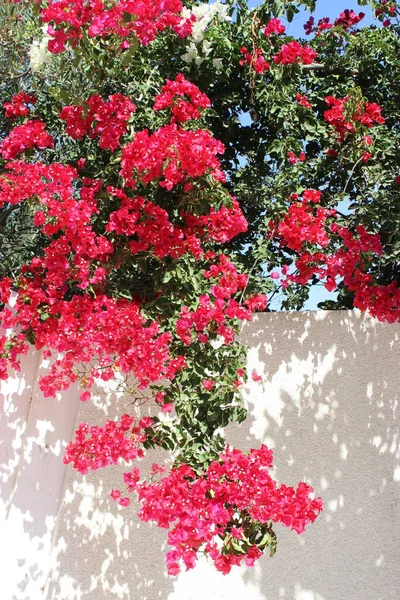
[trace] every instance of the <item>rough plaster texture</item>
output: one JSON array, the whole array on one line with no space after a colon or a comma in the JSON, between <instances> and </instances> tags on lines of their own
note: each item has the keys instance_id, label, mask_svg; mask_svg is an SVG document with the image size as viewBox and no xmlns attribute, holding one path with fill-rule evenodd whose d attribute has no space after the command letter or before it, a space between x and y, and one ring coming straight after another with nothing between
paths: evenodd
<instances>
[{"instance_id":1,"label":"rough plaster texture","mask_svg":"<svg viewBox=\"0 0 400 600\"><path fill-rule=\"evenodd\" d=\"M2 569L1 600L203 600L208 597L217 600L392 600L400 598L400 569L398 561L400 464L398 413L400 375L399 326L383 324L351 312L323 312L317 313L261 314L245 327L240 338L250 346L248 368L263 375L262 383L251 382L242 393L250 411L247 422L226 432L227 440L244 450L264 442L275 449L275 477L292 485L305 478L325 500L326 510L302 537L277 526L278 552L272 559L262 558L253 569L235 569L224 578L206 562L176 578L167 578L164 565L165 531L139 522L131 509L121 509L107 497L111 488L119 487L123 465L82 477L61 464L62 445L71 438L74 426L83 420L96 424L132 409L128 401L117 394L100 395L94 402L80 404L75 390L70 390L57 400L43 398L37 386L40 355L33 353L25 359L21 375L1 384L1 398L4 403L0 424L1 486L0 515L2 520L0 565ZM158 458L154 454L147 459L151 463Z\"/></svg>"}]
</instances>

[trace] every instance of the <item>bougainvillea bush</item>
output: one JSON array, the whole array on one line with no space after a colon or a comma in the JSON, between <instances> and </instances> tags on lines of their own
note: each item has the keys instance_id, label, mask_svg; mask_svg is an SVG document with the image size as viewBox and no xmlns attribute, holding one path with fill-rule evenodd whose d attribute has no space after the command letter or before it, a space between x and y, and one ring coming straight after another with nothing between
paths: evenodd
<instances>
[{"instance_id":1,"label":"bougainvillea bush","mask_svg":"<svg viewBox=\"0 0 400 600\"><path fill-rule=\"evenodd\" d=\"M89 401L95 381L130 381L125 391L139 403L146 397L157 407L153 416L137 419L127 414L98 426L80 425L63 458L82 474L123 460L130 464L123 483L110 494L122 507L130 506L133 493L141 505L139 517L168 529L168 573L194 567L199 554L207 554L220 572L228 573L233 565L252 565L267 549L272 556L276 548L275 522L301 533L318 516L324 503L305 482L291 488L271 478L272 452L264 446L246 453L226 445L220 429L247 416L239 393L246 380L246 351L236 339L241 327L257 311L271 310L278 296L281 308L301 308L314 284L333 294L324 304L331 308L355 307L389 323L400 321L399 254L400 209L399 124L400 79L398 65L400 9L395 2L371 2L377 23L362 28L364 13L346 9L333 20L304 19L304 39L292 39L286 27L301 8L315 9L313 0L285 1L269 0L250 10L243 2L192 3L179 0L59 0L51 2L2 2L1 10L13 31L19 53L3 83L0 154L0 234L1 238L0 321L5 334L0 338L0 378L6 379L32 344L53 361L39 384L45 396L53 396L78 381L81 401ZM140 473L140 460L151 447L172 451L172 469L154 464L151 473Z\"/></svg>"}]
</instances>

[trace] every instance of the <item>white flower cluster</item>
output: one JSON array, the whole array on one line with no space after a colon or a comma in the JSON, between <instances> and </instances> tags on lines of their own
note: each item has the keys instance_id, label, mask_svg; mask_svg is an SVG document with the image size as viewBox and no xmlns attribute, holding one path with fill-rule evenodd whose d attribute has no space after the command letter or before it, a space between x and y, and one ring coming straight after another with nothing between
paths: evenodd
<instances>
[{"instance_id":1,"label":"white flower cluster","mask_svg":"<svg viewBox=\"0 0 400 600\"><path fill-rule=\"evenodd\" d=\"M47 30L48 26L47 25L41 28L44 35L40 41L36 40L33 42L28 53L30 60L30 66L33 71L39 71L43 65L51 62L52 55L47 48L49 40L54 39L47 34Z\"/></svg>"},{"instance_id":2,"label":"white flower cluster","mask_svg":"<svg viewBox=\"0 0 400 600\"><path fill-rule=\"evenodd\" d=\"M194 61L196 65L200 65L208 57L212 50L212 44L208 41L204 39L204 33L210 23L215 20L222 21L230 21L231 17L228 14L228 7L218 0L211 4L203 3L193 6L191 10L184 8L181 16L187 19L194 15L196 20L194 21L191 35L189 39L191 39L186 53L180 57L187 63ZM223 66L222 59L215 57L212 61L214 67L220 70ZM201 48L201 54L198 53Z\"/></svg>"},{"instance_id":3,"label":"white flower cluster","mask_svg":"<svg viewBox=\"0 0 400 600\"><path fill-rule=\"evenodd\" d=\"M195 43L201 43L203 39L203 35L210 22L214 20L225 21L232 20L227 13L229 8L218 0L212 4L203 3L193 6L191 10L185 8L182 12L182 16L187 19L194 15L197 20L193 23L193 27L191 36Z\"/></svg>"}]
</instances>

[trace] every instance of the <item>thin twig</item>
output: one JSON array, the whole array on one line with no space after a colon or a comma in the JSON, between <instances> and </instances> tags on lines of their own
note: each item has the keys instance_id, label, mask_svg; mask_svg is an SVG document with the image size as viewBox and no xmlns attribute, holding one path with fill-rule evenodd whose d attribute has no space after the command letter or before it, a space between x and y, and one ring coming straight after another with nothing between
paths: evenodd
<instances>
[{"instance_id":1,"label":"thin twig","mask_svg":"<svg viewBox=\"0 0 400 600\"><path fill-rule=\"evenodd\" d=\"M357 167L363 159L363 157L361 157L354 165L346 182L345 186L343 190L343 194L345 194L349 183Z\"/></svg>"},{"instance_id":2,"label":"thin twig","mask_svg":"<svg viewBox=\"0 0 400 600\"><path fill-rule=\"evenodd\" d=\"M24 77L26 75L29 73L30 69L28 68L27 70L22 73L18 75L13 76L9 76L5 75L4 78L8 80L12 80Z\"/></svg>"}]
</instances>

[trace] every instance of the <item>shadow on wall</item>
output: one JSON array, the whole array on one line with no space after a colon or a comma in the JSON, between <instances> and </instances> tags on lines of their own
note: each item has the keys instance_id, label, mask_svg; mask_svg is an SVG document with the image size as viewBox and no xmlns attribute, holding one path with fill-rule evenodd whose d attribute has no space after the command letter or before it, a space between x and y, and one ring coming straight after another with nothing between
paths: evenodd
<instances>
[{"instance_id":1,"label":"shadow on wall","mask_svg":"<svg viewBox=\"0 0 400 600\"><path fill-rule=\"evenodd\" d=\"M230 443L248 448L264 442L274 449L275 475L279 481L293 485L304 478L325 501L325 511L302 537L277 526L278 550L274 559L262 559L257 569L247 571L244 576L245 581L257 586L266 600L288 599L299 600L386 600L399 598L400 572L398 556L398 538L400 531L398 504L400 480L398 410L400 395L399 326L380 323L352 312L320 312L316 313L261 315L243 330L241 340L250 347L249 366L263 376L262 384L251 383L244 393L251 414L240 430L231 428L227 437Z\"/></svg>"},{"instance_id":2,"label":"shadow on wall","mask_svg":"<svg viewBox=\"0 0 400 600\"><path fill-rule=\"evenodd\" d=\"M2 381L0 395L1 406L0 415L0 518L1 525L0 544L0 559L2 567L2 594L8 600L36 600L41 594L48 570L48 559L57 513L61 502L64 476L64 468L61 462L64 447L72 432L78 407L73 389L58 399L43 398L38 386L38 379L45 370L40 368L41 352L31 351L21 362L21 373L13 374L6 382Z\"/></svg>"},{"instance_id":3,"label":"shadow on wall","mask_svg":"<svg viewBox=\"0 0 400 600\"><path fill-rule=\"evenodd\" d=\"M244 328L240 339L250 347L248 369L264 376L260 385L250 381L243 394L249 408L249 419L238 428L232 427L227 431L228 442L245 450L266 443L275 450L275 475L279 481L292 485L305 478L324 499L327 509L302 537L277 525L278 551L272 559L263 556L254 569L235 569L225 578L204 560L195 569L173 578L167 578L165 566L166 532L139 521L135 515L135 506L123 509L109 498L109 490L120 487L126 466L112 467L83 477L69 467L65 470L58 455L63 480L65 475L62 505L43 506L38 497L14 495L12 507L26 515L26 531L32 541L41 539L46 516L58 509L50 565L47 548L36 562L42 566L44 556L49 573L40 596L29 595L21 580L18 594L4 600L203 600L207 597L218 600L397 600L400 578L397 543L400 523L396 506L399 496L399 435L395 420L400 388L398 339L400 335L400 326L382 324L350 312L322 312L318 313L261 314ZM132 410L127 400L111 393L106 404L103 398L81 405L78 420L98 424ZM57 434L68 411L70 420L74 407L65 403L47 418ZM42 480L51 485L44 460L38 471L31 474L30 479L43 489ZM143 470L164 459L155 453L141 462ZM30 457L24 456L25 479L29 479ZM11 479L14 463L8 462L5 479ZM35 568L27 576L35 578Z\"/></svg>"},{"instance_id":4,"label":"shadow on wall","mask_svg":"<svg viewBox=\"0 0 400 600\"><path fill-rule=\"evenodd\" d=\"M129 510L123 510L107 499L108 490L119 485L121 469L114 469L101 481L95 473L86 478L86 486L77 482L75 473L68 474L69 487L62 510L56 548L57 566L52 572L46 600L89 598L122 598L144 600L201 600L208 596L216 599L285 600L386 600L398 598L399 572L397 557L397 536L399 523L395 505L398 498L398 432L395 421L399 390L398 353L398 326L386 326L355 314L343 313L262 314L245 328L241 337L250 346L249 371L254 369L264 376L262 385L251 383L243 393L250 409L249 419L239 428L231 428L227 434L228 442L242 448L250 448L265 442L275 449L276 478L291 485L304 478L325 498L326 511L302 537L278 527L279 542L278 553L273 559L263 558L254 569L236 569L227 577L220 576L209 563L201 562L195 569L174 579L166 578L162 549L167 533L138 522ZM99 418L90 412L94 423ZM94 410L89 405L83 410Z\"/></svg>"},{"instance_id":5,"label":"shadow on wall","mask_svg":"<svg viewBox=\"0 0 400 600\"><path fill-rule=\"evenodd\" d=\"M47 598L71 600L85 598L134 598L140 600L166 597L174 585L166 575L164 554L161 548L166 539L165 532L142 523L136 518L135 510L121 508L109 498L110 489L123 486L122 473L128 469L126 465L91 473L85 477L63 464L62 459L66 445L73 437L77 424L85 420L92 424L101 424L126 412L134 414L134 407L118 393L106 393L99 388L92 402L80 403L78 389L74 385L57 398L45 398L38 387L38 379L46 370L46 362L42 363L40 352L31 351L21 362L21 371L0 384L0 559L2 578L0 600L43 600ZM141 464L146 472L154 461L162 462L163 457L150 455Z\"/></svg>"},{"instance_id":6,"label":"shadow on wall","mask_svg":"<svg viewBox=\"0 0 400 600\"><path fill-rule=\"evenodd\" d=\"M51 560L49 577L46 585L44 597L48 600L97 600L110 599L149 600L167 598L173 587L173 580L167 576L164 553L166 531L140 521L136 516L138 507L133 501L129 508L122 508L110 498L110 490L119 488L124 496L123 473L129 470L129 465L124 464L90 472L84 477L68 466L64 499L58 520ZM104 394L81 406L78 421L98 425L127 413L138 416L151 413L148 405L139 409L118 394ZM153 462L163 463L165 456L155 452L149 452L139 465L143 473L149 473Z\"/></svg>"}]
</instances>

